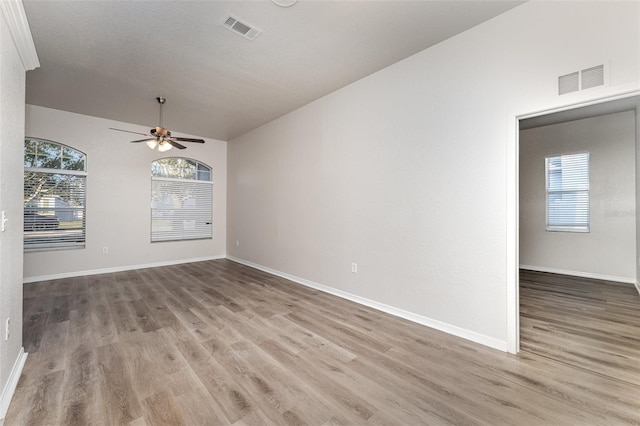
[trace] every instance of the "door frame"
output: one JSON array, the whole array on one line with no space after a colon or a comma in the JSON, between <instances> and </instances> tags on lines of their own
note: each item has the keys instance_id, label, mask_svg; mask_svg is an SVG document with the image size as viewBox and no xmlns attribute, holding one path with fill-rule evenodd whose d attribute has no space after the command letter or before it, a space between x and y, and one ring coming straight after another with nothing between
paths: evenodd
<instances>
[{"instance_id":1,"label":"door frame","mask_svg":"<svg viewBox=\"0 0 640 426\"><path fill-rule=\"evenodd\" d=\"M519 153L520 149L519 130L519 124L521 120L618 100L624 99L640 95L640 90L635 83L631 89L621 91L590 99L584 99L566 104L539 108L525 112L513 112L508 114L507 127L508 134L507 139L507 215L506 219L507 229L507 250L506 263L507 287L506 291L507 301L507 352L515 354L520 351L520 320L519 297L519 200Z\"/></svg>"}]
</instances>

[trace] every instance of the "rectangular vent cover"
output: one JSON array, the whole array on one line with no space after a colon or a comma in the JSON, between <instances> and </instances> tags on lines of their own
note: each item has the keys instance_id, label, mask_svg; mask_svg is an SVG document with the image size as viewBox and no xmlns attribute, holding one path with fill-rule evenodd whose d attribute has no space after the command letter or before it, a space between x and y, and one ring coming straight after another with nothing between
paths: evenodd
<instances>
[{"instance_id":1,"label":"rectangular vent cover","mask_svg":"<svg viewBox=\"0 0 640 426\"><path fill-rule=\"evenodd\" d=\"M263 31L245 22L242 22L235 18L231 16L227 16L222 24L225 27L235 32L252 41L256 39Z\"/></svg>"},{"instance_id":2,"label":"rectangular vent cover","mask_svg":"<svg viewBox=\"0 0 640 426\"><path fill-rule=\"evenodd\" d=\"M558 91L559 95L574 92L604 85L605 81L605 70L604 65L600 65L578 71L558 77Z\"/></svg>"},{"instance_id":3,"label":"rectangular vent cover","mask_svg":"<svg viewBox=\"0 0 640 426\"><path fill-rule=\"evenodd\" d=\"M590 68L581 71L581 90L604 85L604 65L601 65Z\"/></svg>"},{"instance_id":4,"label":"rectangular vent cover","mask_svg":"<svg viewBox=\"0 0 640 426\"><path fill-rule=\"evenodd\" d=\"M568 74L559 77L558 85L559 95L577 91L579 90L579 72L576 72Z\"/></svg>"}]
</instances>

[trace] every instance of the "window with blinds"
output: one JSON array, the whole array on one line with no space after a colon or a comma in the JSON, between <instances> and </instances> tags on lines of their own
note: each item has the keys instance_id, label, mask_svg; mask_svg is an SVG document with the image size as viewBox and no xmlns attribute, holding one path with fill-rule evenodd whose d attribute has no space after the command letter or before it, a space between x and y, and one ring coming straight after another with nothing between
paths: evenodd
<instances>
[{"instance_id":1,"label":"window with blinds","mask_svg":"<svg viewBox=\"0 0 640 426\"><path fill-rule=\"evenodd\" d=\"M590 220L589 153L577 153L573 154L546 157L546 198L547 202L546 229L550 231L589 232Z\"/></svg>"},{"instance_id":2,"label":"window with blinds","mask_svg":"<svg viewBox=\"0 0 640 426\"><path fill-rule=\"evenodd\" d=\"M86 240L86 213L85 209L86 191L86 154L59 143L40 139L29 138L25 139L24 155L24 252L77 248L84 248Z\"/></svg>"},{"instance_id":3,"label":"window with blinds","mask_svg":"<svg viewBox=\"0 0 640 426\"><path fill-rule=\"evenodd\" d=\"M212 172L209 166L194 160L177 157L159 159L152 163L151 220L151 241L156 242L201 239L212 239L212 218L213 192Z\"/></svg>"}]
</instances>

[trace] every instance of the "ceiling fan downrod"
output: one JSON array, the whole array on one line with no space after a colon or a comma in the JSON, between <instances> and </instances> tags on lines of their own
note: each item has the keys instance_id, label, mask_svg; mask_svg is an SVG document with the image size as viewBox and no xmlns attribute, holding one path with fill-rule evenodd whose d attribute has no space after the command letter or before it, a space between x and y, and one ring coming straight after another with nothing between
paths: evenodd
<instances>
[{"instance_id":1,"label":"ceiling fan downrod","mask_svg":"<svg viewBox=\"0 0 640 426\"><path fill-rule=\"evenodd\" d=\"M161 97L156 97L157 100L160 105L160 112L159 123L159 127L163 128L163 106L166 101L166 98L159 96Z\"/></svg>"}]
</instances>

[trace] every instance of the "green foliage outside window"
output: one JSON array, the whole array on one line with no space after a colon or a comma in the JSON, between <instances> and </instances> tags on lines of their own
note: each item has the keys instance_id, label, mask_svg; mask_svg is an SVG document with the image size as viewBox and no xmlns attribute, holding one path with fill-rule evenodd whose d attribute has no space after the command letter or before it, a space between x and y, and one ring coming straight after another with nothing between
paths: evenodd
<instances>
[{"instance_id":1,"label":"green foliage outside window","mask_svg":"<svg viewBox=\"0 0 640 426\"><path fill-rule=\"evenodd\" d=\"M58 169L66 170L85 171L85 163L86 157L84 153L58 143L44 140L32 139L26 139L24 149L24 168L31 168Z\"/></svg>"},{"instance_id":2,"label":"green foliage outside window","mask_svg":"<svg viewBox=\"0 0 640 426\"><path fill-rule=\"evenodd\" d=\"M157 160L152 162L152 177L158 177L194 180L211 181L211 168L195 160L178 157L172 157Z\"/></svg>"}]
</instances>

